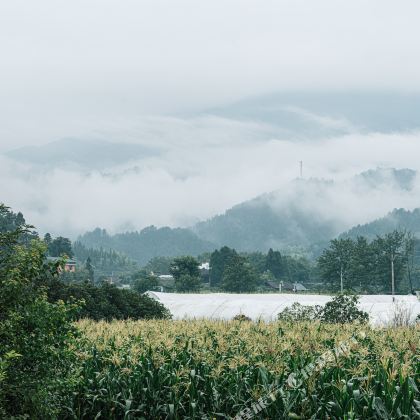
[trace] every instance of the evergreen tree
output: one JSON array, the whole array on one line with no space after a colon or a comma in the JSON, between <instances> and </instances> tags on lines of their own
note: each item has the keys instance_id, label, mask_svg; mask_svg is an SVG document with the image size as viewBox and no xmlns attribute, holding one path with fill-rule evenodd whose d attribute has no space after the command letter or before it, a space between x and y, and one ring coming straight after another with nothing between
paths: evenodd
<instances>
[{"instance_id":1,"label":"evergreen tree","mask_svg":"<svg viewBox=\"0 0 420 420\"><path fill-rule=\"evenodd\" d=\"M393 294L395 294L398 288L401 292L402 284L407 261L406 254L406 232L396 230L383 236L378 236L372 244L377 253L377 261L379 265L378 275L382 278L385 289Z\"/></svg>"},{"instance_id":2,"label":"evergreen tree","mask_svg":"<svg viewBox=\"0 0 420 420\"><path fill-rule=\"evenodd\" d=\"M342 291L350 288L351 284L349 280L349 274L352 262L354 244L351 239L335 239L330 242L330 247L324 251L318 260L318 264L323 278L334 288Z\"/></svg>"},{"instance_id":3,"label":"evergreen tree","mask_svg":"<svg viewBox=\"0 0 420 420\"><path fill-rule=\"evenodd\" d=\"M65 403L61 392L72 389L73 384L72 379L68 374L75 360L69 349L74 343L73 339L77 329L71 324L72 306L49 303L45 295L45 286L52 279L57 278L58 264L46 264L45 259L46 244L36 238L28 244L21 240L31 233L31 227L19 222L19 226L0 232L0 418L59 418L59 405ZM12 215L8 208L0 204L0 218L10 219Z\"/></svg>"},{"instance_id":4,"label":"evergreen tree","mask_svg":"<svg viewBox=\"0 0 420 420\"><path fill-rule=\"evenodd\" d=\"M48 247L50 245L52 241L52 237L50 233L46 233L44 236L44 241Z\"/></svg>"},{"instance_id":5,"label":"evergreen tree","mask_svg":"<svg viewBox=\"0 0 420 420\"><path fill-rule=\"evenodd\" d=\"M372 291L378 281L375 274L375 260L374 249L365 237L359 236L354 243L353 248L353 252L349 269L348 278L349 276L349 286L354 289L366 292Z\"/></svg>"},{"instance_id":6,"label":"evergreen tree","mask_svg":"<svg viewBox=\"0 0 420 420\"><path fill-rule=\"evenodd\" d=\"M194 257L188 256L180 257L174 259L170 267L170 272L173 276L175 281L175 286L176 290L182 292L191 291L195 291L199 289L201 283L200 280L200 276L199 263Z\"/></svg>"},{"instance_id":7,"label":"evergreen tree","mask_svg":"<svg viewBox=\"0 0 420 420\"><path fill-rule=\"evenodd\" d=\"M192 292L200 290L201 282L199 277L193 276L186 274L182 274L181 276L175 279L175 288L177 292Z\"/></svg>"},{"instance_id":8,"label":"evergreen tree","mask_svg":"<svg viewBox=\"0 0 420 420\"><path fill-rule=\"evenodd\" d=\"M211 287L216 287L221 284L223 275L225 268L232 258L234 258L238 255L236 251L226 246L219 249L221 250L216 250L211 254L210 259L210 273L209 278Z\"/></svg>"},{"instance_id":9,"label":"evergreen tree","mask_svg":"<svg viewBox=\"0 0 420 420\"><path fill-rule=\"evenodd\" d=\"M256 285L257 281L257 277L255 273L250 265L245 258L237 255L232 257L226 266L223 273L222 284L222 288L227 291L232 292L250 292L255 290Z\"/></svg>"},{"instance_id":10,"label":"evergreen tree","mask_svg":"<svg viewBox=\"0 0 420 420\"><path fill-rule=\"evenodd\" d=\"M141 270L132 275L132 285L134 290L140 293L146 293L144 292L155 290L158 285L158 278L154 275L151 274L145 270Z\"/></svg>"},{"instance_id":11,"label":"evergreen tree","mask_svg":"<svg viewBox=\"0 0 420 420\"><path fill-rule=\"evenodd\" d=\"M94 282L94 269L91 262L91 258L89 256L86 261L85 268L87 271L89 275L89 279L93 284Z\"/></svg>"},{"instance_id":12,"label":"evergreen tree","mask_svg":"<svg viewBox=\"0 0 420 420\"><path fill-rule=\"evenodd\" d=\"M274 252L272 248L270 248L267 255L266 260L266 270L269 270L275 277L277 279L283 278L286 274L286 267L280 252L279 251L275 251Z\"/></svg>"},{"instance_id":13,"label":"evergreen tree","mask_svg":"<svg viewBox=\"0 0 420 420\"><path fill-rule=\"evenodd\" d=\"M65 255L66 256L70 258L73 258L74 253L73 255L72 245L70 239L60 236L51 241L48 247L48 252L51 257L60 257Z\"/></svg>"}]
</instances>

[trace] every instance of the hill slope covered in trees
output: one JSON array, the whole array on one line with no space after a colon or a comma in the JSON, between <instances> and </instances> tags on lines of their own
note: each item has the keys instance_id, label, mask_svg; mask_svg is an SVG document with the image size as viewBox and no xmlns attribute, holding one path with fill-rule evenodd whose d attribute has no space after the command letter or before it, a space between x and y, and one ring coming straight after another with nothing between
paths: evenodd
<instances>
[{"instance_id":1,"label":"hill slope covered in trees","mask_svg":"<svg viewBox=\"0 0 420 420\"><path fill-rule=\"evenodd\" d=\"M413 198L417 173L409 169L379 168L363 172L347 180L305 179L296 179L283 188L260 196L232 207L224 213L202 222L198 223L190 228L148 227L139 232L131 232L109 235L105 230L97 229L78 238L86 247L114 249L127 255L139 263L144 264L150 259L157 256L199 255L225 245L246 252L258 251L267 252L269 248L280 249L310 249L314 255L332 239L347 231L357 236L356 230L348 230L362 221L372 220L393 209L386 204L376 209L376 199L387 191L398 194L404 204ZM403 223L398 221L398 213L392 217L372 224L383 226L372 235L387 233L401 227L420 233L420 222L414 213L410 220L406 216ZM364 232L362 227L360 233L366 236L372 236ZM386 209L384 213L380 213L382 207Z\"/></svg>"},{"instance_id":2,"label":"hill slope covered in trees","mask_svg":"<svg viewBox=\"0 0 420 420\"><path fill-rule=\"evenodd\" d=\"M108 234L105 230L99 228L85 234L79 238L79 241L86 246L92 248L96 248L113 249L126 255L138 263L142 265L146 264L152 258L158 256L163 256L198 255L205 252L211 251L216 247L211 243L201 239L190 230L178 228L172 229L168 227L158 228L151 226L137 232L129 232L112 235Z\"/></svg>"},{"instance_id":3,"label":"hill slope covered in trees","mask_svg":"<svg viewBox=\"0 0 420 420\"><path fill-rule=\"evenodd\" d=\"M411 232L415 236L419 238L420 236L420 208L417 208L411 211L400 208L401 209L395 209L383 217L362 225L358 225L339 236L342 237L346 237L355 239L359 236L364 236L370 239L374 239L378 235L382 235L390 232L394 230L406 230Z\"/></svg>"}]
</instances>

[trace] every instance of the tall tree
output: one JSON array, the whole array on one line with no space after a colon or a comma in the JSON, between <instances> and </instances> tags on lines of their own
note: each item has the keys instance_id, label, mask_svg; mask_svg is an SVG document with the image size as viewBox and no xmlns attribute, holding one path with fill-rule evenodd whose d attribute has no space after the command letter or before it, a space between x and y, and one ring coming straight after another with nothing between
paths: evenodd
<instances>
[{"instance_id":1,"label":"tall tree","mask_svg":"<svg viewBox=\"0 0 420 420\"><path fill-rule=\"evenodd\" d=\"M132 275L132 285L134 290L140 293L146 293L144 292L155 290L158 285L158 277L144 269L137 272Z\"/></svg>"},{"instance_id":2,"label":"tall tree","mask_svg":"<svg viewBox=\"0 0 420 420\"><path fill-rule=\"evenodd\" d=\"M92 265L90 256L89 256L86 261L85 268L87 271L89 276L89 280L93 283L94 283L94 270L93 265Z\"/></svg>"},{"instance_id":3,"label":"tall tree","mask_svg":"<svg viewBox=\"0 0 420 420\"><path fill-rule=\"evenodd\" d=\"M349 280L349 273L352 262L351 260L353 254L354 242L350 239L335 239L330 242L330 247L324 251L318 260L318 264L320 269L321 275L327 282L334 286L338 286L340 291L342 292L351 286Z\"/></svg>"},{"instance_id":4,"label":"tall tree","mask_svg":"<svg viewBox=\"0 0 420 420\"><path fill-rule=\"evenodd\" d=\"M52 237L50 233L46 233L44 236L44 241L48 247L50 245L52 241Z\"/></svg>"},{"instance_id":5,"label":"tall tree","mask_svg":"<svg viewBox=\"0 0 420 420\"><path fill-rule=\"evenodd\" d=\"M176 290L182 292L195 291L199 289L201 284L200 277L199 263L194 257L190 256L182 256L174 259L170 267L170 273L174 276L175 286Z\"/></svg>"},{"instance_id":6,"label":"tall tree","mask_svg":"<svg viewBox=\"0 0 420 420\"><path fill-rule=\"evenodd\" d=\"M405 241L404 250L404 254L405 262L407 269L407 276L410 292L412 293L414 292L413 283L413 278L415 263L415 252L416 240L414 236L411 232L407 232Z\"/></svg>"},{"instance_id":7,"label":"tall tree","mask_svg":"<svg viewBox=\"0 0 420 420\"><path fill-rule=\"evenodd\" d=\"M279 251L275 251L274 252L272 248L270 248L267 255L266 260L266 270L268 270L274 275L276 279L279 279L283 277L287 274L287 271L286 264L282 257L280 252Z\"/></svg>"},{"instance_id":8,"label":"tall tree","mask_svg":"<svg viewBox=\"0 0 420 420\"><path fill-rule=\"evenodd\" d=\"M406 261L405 257L406 235L407 235L405 231L400 231L396 230L383 236L378 236L373 243L374 246L378 255L378 263L380 264L379 273L385 276L385 282L389 281L391 294L395 295L396 291L402 280L404 270Z\"/></svg>"},{"instance_id":9,"label":"tall tree","mask_svg":"<svg viewBox=\"0 0 420 420\"><path fill-rule=\"evenodd\" d=\"M232 258L236 257L238 255L236 251L226 246L219 249L221 250L216 250L211 254L210 259L210 270L209 279L211 287L216 287L221 284L223 275L225 268Z\"/></svg>"},{"instance_id":10,"label":"tall tree","mask_svg":"<svg viewBox=\"0 0 420 420\"><path fill-rule=\"evenodd\" d=\"M250 265L245 258L238 255L232 257L226 266L223 273L222 284L222 288L227 291L232 292L249 292L255 290L257 279L256 274Z\"/></svg>"},{"instance_id":11,"label":"tall tree","mask_svg":"<svg viewBox=\"0 0 420 420\"><path fill-rule=\"evenodd\" d=\"M69 346L74 345L73 338L76 331L71 322L71 308L65 305L48 303L45 294L45 286L51 278L57 278L57 264L47 265L45 261L45 243L36 239L27 244L21 239L31 232L32 227L21 222L16 228L0 232L0 418L27 418L29 412L31 418L57 418L58 414L56 404L60 397L57 386L59 377L61 390L72 386L72 380L67 374L75 361L69 351ZM11 216L9 209L0 203L0 219Z\"/></svg>"},{"instance_id":12,"label":"tall tree","mask_svg":"<svg viewBox=\"0 0 420 420\"><path fill-rule=\"evenodd\" d=\"M359 236L354 243L350 267L349 268L349 284L352 289L358 289L365 292L374 290L373 288L376 282L375 273L375 260L374 249L365 237Z\"/></svg>"},{"instance_id":13,"label":"tall tree","mask_svg":"<svg viewBox=\"0 0 420 420\"><path fill-rule=\"evenodd\" d=\"M51 241L51 242L48 247L48 252L51 257L60 257L65 255L66 256L70 258L72 258L74 254L73 255L72 245L70 239L60 236Z\"/></svg>"}]
</instances>

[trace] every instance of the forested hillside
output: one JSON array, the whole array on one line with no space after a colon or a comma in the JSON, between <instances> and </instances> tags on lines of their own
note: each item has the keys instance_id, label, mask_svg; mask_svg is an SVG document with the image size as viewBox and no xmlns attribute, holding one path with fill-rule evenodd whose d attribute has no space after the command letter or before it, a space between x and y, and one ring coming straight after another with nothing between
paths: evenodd
<instances>
[{"instance_id":1,"label":"forested hillside","mask_svg":"<svg viewBox=\"0 0 420 420\"><path fill-rule=\"evenodd\" d=\"M98 249L85 247L82 243L76 241L72 247L74 253L74 257L81 263L85 263L89 258L95 272L95 278L123 275L134 272L138 267L136 263L128 257L114 250L101 248Z\"/></svg>"},{"instance_id":2,"label":"forested hillside","mask_svg":"<svg viewBox=\"0 0 420 420\"><path fill-rule=\"evenodd\" d=\"M313 247L317 249L326 245L329 240L337 236L349 227L348 223L353 219L348 214L348 204L358 206L357 199L367 203L374 200L375 194L381 194L386 189L404 194L411 194L417 172L409 169L378 168L363 172L345 181L318 179L296 179L285 189L280 189L240 204L209 220L197 224L193 229L200 238L210 241L220 246L225 245L245 251L267 251L270 247L283 249L290 247ZM399 223L391 222L380 233L387 233L397 228ZM415 232L420 230L420 224L413 220L406 227Z\"/></svg>"},{"instance_id":3,"label":"forested hillside","mask_svg":"<svg viewBox=\"0 0 420 420\"><path fill-rule=\"evenodd\" d=\"M179 228L173 229L168 227L160 228L150 226L138 232L131 232L109 235L104 229L96 229L81 236L78 240L87 247L96 248L113 249L124 254L141 265L145 264L154 257L161 256L198 255L202 253L212 251L215 247L212 243L198 238L191 230Z\"/></svg>"},{"instance_id":4,"label":"forested hillside","mask_svg":"<svg viewBox=\"0 0 420 420\"><path fill-rule=\"evenodd\" d=\"M315 242L327 241L340 232L335 219L327 217L311 217L311 209L305 206L300 206L292 201L288 206L275 206L280 192L269 193L236 206L228 210L224 214L216 216L210 220L197 224L193 229L199 237L221 246L226 245L244 251L267 251L269 248L306 247ZM325 181L312 181L321 184Z\"/></svg>"},{"instance_id":5,"label":"forested hillside","mask_svg":"<svg viewBox=\"0 0 420 420\"><path fill-rule=\"evenodd\" d=\"M420 207L411 211L403 209L395 209L384 217L363 225L358 225L339 236L343 237L356 239L359 236L364 236L370 239L374 239L378 235L382 235L391 232L396 229L409 231L417 237L420 238Z\"/></svg>"},{"instance_id":6,"label":"forested hillside","mask_svg":"<svg viewBox=\"0 0 420 420\"><path fill-rule=\"evenodd\" d=\"M129 232L112 235L99 228L84 234L79 239L81 243L90 248L114 249L125 254L140 264L144 264L153 257L162 256L197 255L225 245L243 252L261 251L266 253L270 248L292 250L307 250L313 257L317 257L330 240L338 236L353 225L352 220L356 220L348 210L349 202L356 207L361 203L369 203L373 206L377 195L382 195L384 190L393 191L406 196L411 196L417 172L409 169L379 168L363 172L347 180L341 181L326 179L295 179L287 187L257 197L237 205L214 217L188 228L148 227L139 232ZM384 234L399 228L405 228L415 233L420 231L420 213L397 210L382 219L350 230L347 234L353 237L363 235L372 238L377 234Z\"/></svg>"},{"instance_id":7,"label":"forested hillside","mask_svg":"<svg viewBox=\"0 0 420 420\"><path fill-rule=\"evenodd\" d=\"M4 208L8 210L3 212L0 215L0 234L3 233L13 231L22 228L26 222L24 217L21 212L15 213L5 206ZM20 236L19 240L22 242L26 242L39 236L35 230L30 230L26 229Z\"/></svg>"}]
</instances>

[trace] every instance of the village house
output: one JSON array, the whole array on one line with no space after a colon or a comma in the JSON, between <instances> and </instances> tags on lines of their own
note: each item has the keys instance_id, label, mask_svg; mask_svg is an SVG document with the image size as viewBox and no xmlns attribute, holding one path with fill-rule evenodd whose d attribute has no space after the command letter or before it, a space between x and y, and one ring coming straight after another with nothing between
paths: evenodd
<instances>
[{"instance_id":1,"label":"village house","mask_svg":"<svg viewBox=\"0 0 420 420\"><path fill-rule=\"evenodd\" d=\"M66 272L70 272L74 273L76 271L76 267L77 265L76 260L68 258L65 259L64 270ZM56 262L60 260L61 260L61 258L55 257L47 257L47 261L50 262ZM59 267L59 272L62 272L64 268L60 267Z\"/></svg>"},{"instance_id":2,"label":"village house","mask_svg":"<svg viewBox=\"0 0 420 420\"><path fill-rule=\"evenodd\" d=\"M308 290L302 283L294 282L295 283L281 281L279 282L273 281L269 281L265 283L269 288L282 292L291 291L296 293L297 292L303 292Z\"/></svg>"}]
</instances>

